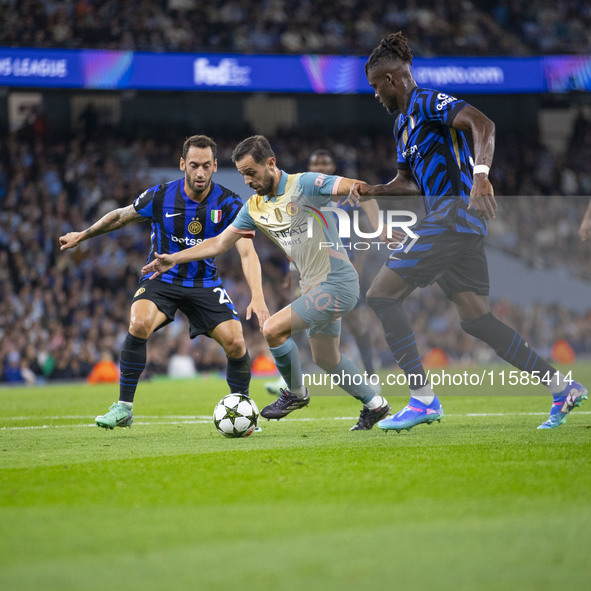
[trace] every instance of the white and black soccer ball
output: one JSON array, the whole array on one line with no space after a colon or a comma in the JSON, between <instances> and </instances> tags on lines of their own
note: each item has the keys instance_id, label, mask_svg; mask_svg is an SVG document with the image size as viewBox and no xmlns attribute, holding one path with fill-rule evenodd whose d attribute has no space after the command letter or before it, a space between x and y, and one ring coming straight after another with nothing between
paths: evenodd
<instances>
[{"instance_id":1,"label":"white and black soccer ball","mask_svg":"<svg viewBox=\"0 0 591 591\"><path fill-rule=\"evenodd\" d=\"M233 393L226 396L219 401L214 410L213 417L214 425L221 434L229 438L246 437L252 434L256 428L259 416L259 410L254 400L243 394Z\"/></svg>"}]
</instances>

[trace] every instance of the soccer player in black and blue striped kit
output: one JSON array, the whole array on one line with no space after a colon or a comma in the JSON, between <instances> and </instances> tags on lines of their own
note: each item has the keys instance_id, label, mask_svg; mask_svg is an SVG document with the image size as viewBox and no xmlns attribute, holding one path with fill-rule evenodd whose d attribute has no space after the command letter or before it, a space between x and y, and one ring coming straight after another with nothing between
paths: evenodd
<instances>
[{"instance_id":1,"label":"soccer player in black and blue striped kit","mask_svg":"<svg viewBox=\"0 0 591 591\"><path fill-rule=\"evenodd\" d=\"M248 394L251 372L250 361L237 312L218 275L214 257L176 266L160 276L157 281L149 281L151 274L142 276L131 306L129 330L120 355L120 400L113 404L106 414L96 417L97 425L104 428L129 427L133 421L132 407L139 378L145 366L147 340L154 331L172 322L177 310L181 310L189 320L191 338L204 334L216 340L223 348L227 356L227 381L230 391ZM239 196L211 180L217 168L217 146L211 138L197 134L184 142L180 165L185 177L149 188L130 205L110 212L84 231L68 233L60 238L61 250L73 248L86 239L115 230L133 222L151 220L151 250L147 262L153 261L155 252L175 253L196 245L224 231L234 220L243 204ZM253 312L262 327L269 314L263 297L260 262L251 241L243 241L236 245L242 260L242 267L253 297L245 315L248 320Z\"/></svg>"},{"instance_id":2,"label":"soccer player in black and blue striped kit","mask_svg":"<svg viewBox=\"0 0 591 591\"><path fill-rule=\"evenodd\" d=\"M482 113L465 102L441 92L418 87L411 73L412 54L406 38L399 32L387 37L375 48L366 64L366 75L376 97L390 113L398 113L394 127L394 136L397 147L397 175L390 183L375 186L357 185L352 187L348 201L355 203L366 198L422 195L426 216L412 230L419 238L393 253L374 280L367 294L367 301L383 324L386 339L396 361L406 374L411 391L410 403L395 415L378 422L378 428L398 431L442 419L444 409L427 380L411 326L402 307L403 300L416 289L436 282L455 305L464 331L490 345L500 357L519 369L534 374L547 386L554 398L549 418L537 428L552 429L564 423L570 411L587 398L587 389L579 383L567 379L532 349L523 337L492 314L488 300L489 281L484 239L487 233L487 220L495 217L496 204L488 173L493 160L495 140L493 123ZM464 132L472 133L475 155L473 161Z\"/></svg>"}]
</instances>

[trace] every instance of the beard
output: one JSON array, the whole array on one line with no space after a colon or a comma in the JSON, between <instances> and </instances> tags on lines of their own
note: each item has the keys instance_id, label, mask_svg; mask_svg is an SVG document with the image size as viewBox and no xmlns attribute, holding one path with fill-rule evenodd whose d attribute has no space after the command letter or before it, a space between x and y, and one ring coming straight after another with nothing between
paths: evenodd
<instances>
[{"instance_id":1,"label":"beard","mask_svg":"<svg viewBox=\"0 0 591 591\"><path fill-rule=\"evenodd\" d=\"M185 177L186 182L189 188L196 193L200 194L206 192L209 188L211 179L204 181L204 184L201 186L192 180L190 176L186 174Z\"/></svg>"},{"instance_id":2,"label":"beard","mask_svg":"<svg viewBox=\"0 0 591 591\"><path fill-rule=\"evenodd\" d=\"M260 186L256 192L260 195L268 195L273 189L274 182L274 178L272 174L268 173L265 176Z\"/></svg>"}]
</instances>

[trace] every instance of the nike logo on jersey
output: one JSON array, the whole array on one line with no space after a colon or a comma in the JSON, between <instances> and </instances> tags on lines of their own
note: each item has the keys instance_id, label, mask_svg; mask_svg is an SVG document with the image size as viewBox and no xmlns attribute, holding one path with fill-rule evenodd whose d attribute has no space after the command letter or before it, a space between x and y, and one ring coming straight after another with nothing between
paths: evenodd
<instances>
[{"instance_id":1,"label":"nike logo on jersey","mask_svg":"<svg viewBox=\"0 0 591 591\"><path fill-rule=\"evenodd\" d=\"M169 214L167 211L165 214L166 219L167 218L169 218L174 217L180 215L181 215L182 212L177 213L173 214Z\"/></svg>"}]
</instances>

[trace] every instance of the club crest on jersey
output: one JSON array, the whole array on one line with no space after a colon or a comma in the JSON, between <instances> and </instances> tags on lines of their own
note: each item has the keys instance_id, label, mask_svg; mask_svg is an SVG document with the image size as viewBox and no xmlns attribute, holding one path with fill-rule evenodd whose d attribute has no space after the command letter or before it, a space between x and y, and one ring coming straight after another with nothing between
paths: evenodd
<instances>
[{"instance_id":1,"label":"club crest on jersey","mask_svg":"<svg viewBox=\"0 0 591 591\"><path fill-rule=\"evenodd\" d=\"M415 127L416 125L416 120L415 116L409 114L408 118L407 123L403 131L402 138L403 143L405 147L408 142L409 135Z\"/></svg>"},{"instance_id":2,"label":"club crest on jersey","mask_svg":"<svg viewBox=\"0 0 591 591\"><path fill-rule=\"evenodd\" d=\"M211 210L211 218L212 222L218 224L221 220L222 214L221 210Z\"/></svg>"},{"instance_id":3,"label":"club crest on jersey","mask_svg":"<svg viewBox=\"0 0 591 591\"><path fill-rule=\"evenodd\" d=\"M200 233L202 229L202 225L199 220L194 220L189 224L188 229L189 232L195 235Z\"/></svg>"},{"instance_id":4,"label":"club crest on jersey","mask_svg":"<svg viewBox=\"0 0 591 591\"><path fill-rule=\"evenodd\" d=\"M287 204L286 208L286 212L289 216L293 216L297 215L299 211L299 207L297 203L292 201Z\"/></svg>"}]
</instances>

